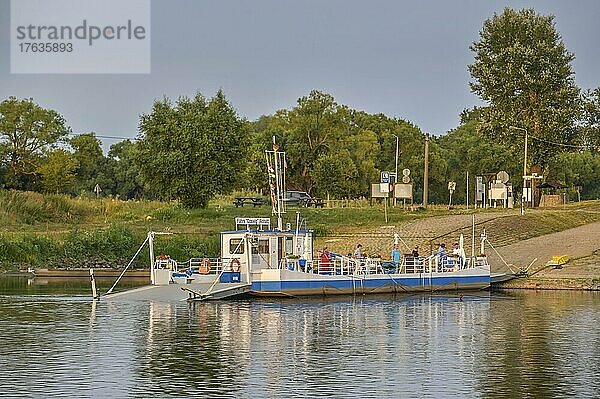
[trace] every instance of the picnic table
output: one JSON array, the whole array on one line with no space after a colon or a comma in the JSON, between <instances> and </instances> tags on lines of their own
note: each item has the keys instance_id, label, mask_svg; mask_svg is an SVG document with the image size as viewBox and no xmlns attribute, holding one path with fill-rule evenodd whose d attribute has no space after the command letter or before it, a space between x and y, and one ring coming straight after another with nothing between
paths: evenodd
<instances>
[{"instance_id":1,"label":"picnic table","mask_svg":"<svg viewBox=\"0 0 600 399\"><path fill-rule=\"evenodd\" d=\"M259 197L236 197L233 203L236 207L243 207L245 203L246 204L252 204L254 207L261 206L266 202L261 198Z\"/></svg>"},{"instance_id":2,"label":"picnic table","mask_svg":"<svg viewBox=\"0 0 600 399\"><path fill-rule=\"evenodd\" d=\"M315 197L311 198L303 199L301 205L308 207L314 206L316 208L318 207L323 208L326 203L322 198Z\"/></svg>"}]
</instances>

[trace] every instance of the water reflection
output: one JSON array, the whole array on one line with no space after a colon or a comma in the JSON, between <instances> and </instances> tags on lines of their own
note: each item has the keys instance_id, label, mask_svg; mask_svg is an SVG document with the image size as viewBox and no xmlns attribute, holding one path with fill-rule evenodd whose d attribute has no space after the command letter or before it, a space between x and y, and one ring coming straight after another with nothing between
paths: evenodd
<instances>
[{"instance_id":1,"label":"water reflection","mask_svg":"<svg viewBox=\"0 0 600 399\"><path fill-rule=\"evenodd\" d=\"M594 396L600 389L599 333L597 327L600 321L600 295L588 293L538 293L525 292L458 296L405 296L339 297L292 300L261 300L211 303L93 302L81 297L28 296L22 295L0 296L0 391L10 396L133 397L386 397L519 397Z\"/></svg>"}]
</instances>

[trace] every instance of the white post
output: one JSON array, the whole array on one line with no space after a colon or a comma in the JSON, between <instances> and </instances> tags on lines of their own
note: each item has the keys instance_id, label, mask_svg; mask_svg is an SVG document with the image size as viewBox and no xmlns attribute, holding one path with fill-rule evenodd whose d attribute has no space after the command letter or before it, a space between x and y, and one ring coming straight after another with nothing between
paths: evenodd
<instances>
[{"instance_id":1,"label":"white post","mask_svg":"<svg viewBox=\"0 0 600 399\"><path fill-rule=\"evenodd\" d=\"M466 208L469 209L469 173L467 170L466 175Z\"/></svg>"},{"instance_id":2,"label":"white post","mask_svg":"<svg viewBox=\"0 0 600 399\"><path fill-rule=\"evenodd\" d=\"M528 133L527 129L519 127L514 126L510 126L510 128L523 131L525 132L524 158L523 173L523 185L521 205L521 215L525 215L525 205L524 205L526 198L526 186L527 166L528 144ZM529 194L532 196L532 192Z\"/></svg>"},{"instance_id":3,"label":"white post","mask_svg":"<svg viewBox=\"0 0 600 399\"><path fill-rule=\"evenodd\" d=\"M90 267L89 271L90 275L90 279L92 292L92 297L94 300L98 299L97 289L95 280L93 268L92 270Z\"/></svg>"},{"instance_id":4,"label":"white post","mask_svg":"<svg viewBox=\"0 0 600 399\"><path fill-rule=\"evenodd\" d=\"M245 244L244 242L246 256L247 262L246 260L247 272L246 274L247 278L247 283L251 285L251 266L252 256L251 254L252 250L250 240L250 234L246 234L245 237Z\"/></svg>"},{"instance_id":5,"label":"white post","mask_svg":"<svg viewBox=\"0 0 600 399\"><path fill-rule=\"evenodd\" d=\"M475 256L475 215L472 215L472 246L471 257L474 258Z\"/></svg>"},{"instance_id":6,"label":"white post","mask_svg":"<svg viewBox=\"0 0 600 399\"><path fill-rule=\"evenodd\" d=\"M481 240L480 249L480 253L483 254L485 253L485 241L486 237L485 228L481 234Z\"/></svg>"},{"instance_id":7,"label":"white post","mask_svg":"<svg viewBox=\"0 0 600 399\"><path fill-rule=\"evenodd\" d=\"M388 197L385 197L384 200L384 208L385 220L386 224L388 223L387 208L387 203Z\"/></svg>"},{"instance_id":8,"label":"white post","mask_svg":"<svg viewBox=\"0 0 600 399\"><path fill-rule=\"evenodd\" d=\"M151 284L154 285L156 281L155 274L155 263L154 250L153 243L154 233L152 232L148 232L149 251L150 263L150 274Z\"/></svg>"}]
</instances>

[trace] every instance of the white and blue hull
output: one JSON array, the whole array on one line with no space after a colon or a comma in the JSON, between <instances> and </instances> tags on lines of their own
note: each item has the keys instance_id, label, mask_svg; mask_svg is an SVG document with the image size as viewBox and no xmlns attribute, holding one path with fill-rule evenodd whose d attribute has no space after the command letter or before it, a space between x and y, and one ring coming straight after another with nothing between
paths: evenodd
<instances>
[{"instance_id":1,"label":"white and blue hull","mask_svg":"<svg viewBox=\"0 0 600 399\"><path fill-rule=\"evenodd\" d=\"M490 276L489 265L451 272L435 273L376 274L368 275L323 275L282 269L272 270L261 270L260 274L253 275L250 294L262 296L293 296L382 293L413 292L455 290L476 290L488 288L490 284Z\"/></svg>"}]
</instances>

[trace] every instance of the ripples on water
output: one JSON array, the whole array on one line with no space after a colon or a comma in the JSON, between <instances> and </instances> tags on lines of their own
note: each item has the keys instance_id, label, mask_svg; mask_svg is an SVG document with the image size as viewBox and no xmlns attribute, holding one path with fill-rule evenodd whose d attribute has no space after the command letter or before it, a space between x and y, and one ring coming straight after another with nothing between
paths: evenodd
<instances>
[{"instance_id":1,"label":"ripples on water","mask_svg":"<svg viewBox=\"0 0 600 399\"><path fill-rule=\"evenodd\" d=\"M300 300L262 300L206 303L100 302L93 304L85 297L20 296L0 296L0 395L19 397L266 397L485 397L544 397L567 396L590 397L599 393L600 296L587 293L521 293L508 295L481 293L460 298L456 296L420 296L335 297Z\"/></svg>"}]
</instances>

